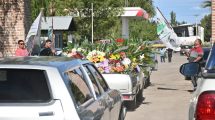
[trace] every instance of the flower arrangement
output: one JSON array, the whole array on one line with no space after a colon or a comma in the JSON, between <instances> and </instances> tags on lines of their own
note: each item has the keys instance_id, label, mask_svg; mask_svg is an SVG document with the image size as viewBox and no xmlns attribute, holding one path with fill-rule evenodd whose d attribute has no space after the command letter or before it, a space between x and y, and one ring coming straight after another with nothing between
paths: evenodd
<instances>
[{"instance_id":1,"label":"flower arrangement","mask_svg":"<svg viewBox=\"0 0 215 120\"><path fill-rule=\"evenodd\" d=\"M78 49L74 48L65 52L63 52L63 56L65 56L70 57L83 59L84 57L83 53L87 52L86 51L85 49L81 48L76 48Z\"/></svg>"},{"instance_id":2,"label":"flower arrangement","mask_svg":"<svg viewBox=\"0 0 215 120\"><path fill-rule=\"evenodd\" d=\"M89 52L86 57L89 61L96 63L97 63L105 61L105 53L100 51L94 50L90 52Z\"/></svg>"},{"instance_id":3,"label":"flower arrangement","mask_svg":"<svg viewBox=\"0 0 215 120\"><path fill-rule=\"evenodd\" d=\"M136 69L139 65L143 65L141 66L140 66L142 70L147 69L143 67L150 64L151 64L152 59L150 57L151 47L145 44L144 42L132 40L125 40L121 38L116 39L112 41L113 42L103 44L99 43L94 43L94 44L86 42L83 42L81 47L77 48L73 47L75 46L69 48L67 51L65 56L79 58L85 58L94 63L101 73L127 73L131 72ZM85 55L86 56L79 57L84 54ZM86 48L87 49L82 49L82 48ZM84 53L83 54L79 54L82 53Z\"/></svg>"}]
</instances>

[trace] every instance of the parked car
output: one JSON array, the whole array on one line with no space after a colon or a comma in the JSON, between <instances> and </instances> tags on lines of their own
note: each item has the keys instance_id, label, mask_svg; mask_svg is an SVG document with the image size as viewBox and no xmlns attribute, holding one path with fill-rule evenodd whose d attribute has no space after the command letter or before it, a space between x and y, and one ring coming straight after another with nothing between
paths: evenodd
<instances>
[{"instance_id":1,"label":"parked car","mask_svg":"<svg viewBox=\"0 0 215 120\"><path fill-rule=\"evenodd\" d=\"M65 57L54 57L23 57L1 58L0 63L0 119L5 120L5 119L10 120L101 120L115 120L124 119L125 109L122 103L122 97L119 91L111 89L109 87L95 66L91 63L89 61L69 58Z\"/></svg>"},{"instance_id":2,"label":"parked car","mask_svg":"<svg viewBox=\"0 0 215 120\"><path fill-rule=\"evenodd\" d=\"M180 51L180 55L183 55L187 53L185 52L189 52L189 50L193 47L190 45L181 45L183 46L179 46L181 47Z\"/></svg>"},{"instance_id":3,"label":"parked car","mask_svg":"<svg viewBox=\"0 0 215 120\"><path fill-rule=\"evenodd\" d=\"M211 120L215 118L215 106L214 108L215 102L215 45L213 45L211 49L210 53L207 59L207 61L205 66L202 70L200 63L187 63L182 65L180 69L180 71L183 75L194 76L198 76L197 87L196 91L194 92L192 97L190 101L189 114L189 120ZM200 71L200 74L197 73Z\"/></svg>"}]
</instances>

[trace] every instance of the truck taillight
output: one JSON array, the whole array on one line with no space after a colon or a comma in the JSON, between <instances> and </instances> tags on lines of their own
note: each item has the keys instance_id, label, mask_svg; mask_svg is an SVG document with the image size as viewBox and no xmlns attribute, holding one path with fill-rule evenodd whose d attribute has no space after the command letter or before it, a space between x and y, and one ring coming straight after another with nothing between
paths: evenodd
<instances>
[{"instance_id":1,"label":"truck taillight","mask_svg":"<svg viewBox=\"0 0 215 120\"><path fill-rule=\"evenodd\" d=\"M196 110L196 120L215 120L215 91L207 91L205 92L204 92L199 96Z\"/></svg>"}]
</instances>

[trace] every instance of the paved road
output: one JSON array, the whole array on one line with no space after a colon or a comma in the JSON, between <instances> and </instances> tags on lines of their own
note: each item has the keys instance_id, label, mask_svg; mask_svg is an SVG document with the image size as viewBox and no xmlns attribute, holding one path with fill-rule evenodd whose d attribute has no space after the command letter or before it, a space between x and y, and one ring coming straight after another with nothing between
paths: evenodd
<instances>
[{"instance_id":1,"label":"paved road","mask_svg":"<svg viewBox=\"0 0 215 120\"><path fill-rule=\"evenodd\" d=\"M151 76L151 78L152 86L151 86L144 90L144 98L145 98L138 108L134 111L128 111L125 120L187 120L188 116L189 100L191 96L192 85L190 81L186 81L183 76L179 73L179 69L180 65L186 62L186 57L178 55L180 54L178 53L174 53L173 58L173 62L171 63L165 62L167 63L159 63L158 67L158 71L154 71Z\"/></svg>"}]
</instances>

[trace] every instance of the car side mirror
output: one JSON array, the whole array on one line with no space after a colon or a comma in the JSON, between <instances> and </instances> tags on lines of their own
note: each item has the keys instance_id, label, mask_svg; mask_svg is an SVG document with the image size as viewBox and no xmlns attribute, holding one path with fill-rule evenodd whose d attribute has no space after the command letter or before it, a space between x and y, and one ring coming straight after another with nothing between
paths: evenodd
<instances>
[{"instance_id":1,"label":"car side mirror","mask_svg":"<svg viewBox=\"0 0 215 120\"><path fill-rule=\"evenodd\" d=\"M189 76L189 77L197 75L199 73L200 69L201 68L199 63L193 62L189 63L186 63L182 65L181 65L180 69L180 73L185 76Z\"/></svg>"}]
</instances>

